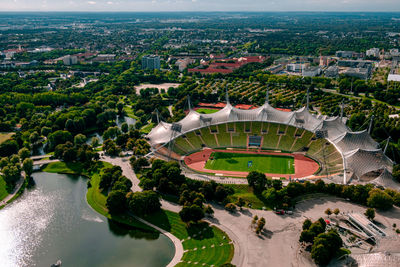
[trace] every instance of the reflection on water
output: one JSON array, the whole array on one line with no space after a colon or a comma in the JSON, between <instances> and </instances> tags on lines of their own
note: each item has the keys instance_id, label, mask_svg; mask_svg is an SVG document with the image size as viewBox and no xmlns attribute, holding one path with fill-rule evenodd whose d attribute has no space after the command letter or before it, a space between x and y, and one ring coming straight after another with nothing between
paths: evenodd
<instances>
[{"instance_id":1,"label":"reflection on water","mask_svg":"<svg viewBox=\"0 0 400 267\"><path fill-rule=\"evenodd\" d=\"M171 242L164 235L143 232L134 228L128 228L111 221L93 211L88 205L85 198L86 190L86 180L79 177L72 177L60 174L36 173L32 176L35 182L20 198L0 212L0 266L49 266L61 258L63 266L165 266L173 256L174 248Z\"/></svg>"}]
</instances>

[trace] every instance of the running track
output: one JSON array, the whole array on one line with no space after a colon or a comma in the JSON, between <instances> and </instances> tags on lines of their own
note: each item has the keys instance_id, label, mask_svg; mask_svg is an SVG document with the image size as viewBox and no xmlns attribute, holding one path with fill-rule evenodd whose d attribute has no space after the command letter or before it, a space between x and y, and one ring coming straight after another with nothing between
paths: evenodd
<instances>
[{"instance_id":1,"label":"running track","mask_svg":"<svg viewBox=\"0 0 400 267\"><path fill-rule=\"evenodd\" d=\"M297 154L274 152L258 152L254 151L234 150L203 149L203 150L189 155L184 158L185 164L190 168L196 171L209 173L213 173L222 174L227 176L242 177L246 177L249 172L244 172L224 170L211 170L205 169L205 164L212 152L227 152L249 154L281 155L285 155L294 157L295 170L295 174L276 174L266 173L265 175L269 177L282 177L289 178L290 175L293 178L302 178L311 176L319 170L319 164L313 160L301 154Z\"/></svg>"}]
</instances>

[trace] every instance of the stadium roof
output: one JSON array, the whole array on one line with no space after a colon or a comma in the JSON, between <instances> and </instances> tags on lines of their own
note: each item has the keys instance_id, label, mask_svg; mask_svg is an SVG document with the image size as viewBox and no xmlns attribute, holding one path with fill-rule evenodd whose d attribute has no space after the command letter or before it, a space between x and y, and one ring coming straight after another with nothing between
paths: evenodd
<instances>
[{"instance_id":1,"label":"stadium roof","mask_svg":"<svg viewBox=\"0 0 400 267\"><path fill-rule=\"evenodd\" d=\"M228 100L226 106L222 109L214 113L208 114L201 114L190 108L189 113L181 121L171 124L172 123L161 122L155 127L151 131L147 136L150 143L153 147L163 145L184 134L204 127L232 122L251 121L269 122L289 125L299 128L305 129L313 133L318 131L322 131L326 139L334 145L341 154L345 164L345 169L352 171L354 175L358 178L371 171L384 170L392 173L393 163L383 152L379 147L378 143L373 140L367 131L353 132L344 124L342 118L338 117L316 116L310 113L308 109L304 107L298 110L289 112L276 109L269 105L268 101L260 107L254 109L248 110L239 109L232 106Z\"/></svg>"}]
</instances>

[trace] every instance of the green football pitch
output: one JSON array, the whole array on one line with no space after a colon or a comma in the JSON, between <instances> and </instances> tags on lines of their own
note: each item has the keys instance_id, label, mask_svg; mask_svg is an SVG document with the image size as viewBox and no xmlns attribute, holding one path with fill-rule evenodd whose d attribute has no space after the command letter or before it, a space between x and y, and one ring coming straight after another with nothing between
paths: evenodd
<instances>
[{"instance_id":1,"label":"green football pitch","mask_svg":"<svg viewBox=\"0 0 400 267\"><path fill-rule=\"evenodd\" d=\"M258 171L263 173L280 174L294 174L295 171L294 166L294 158L290 156L255 154L236 153L220 152L213 152L208 160L205 165L205 169L216 170L239 171L243 172Z\"/></svg>"}]
</instances>

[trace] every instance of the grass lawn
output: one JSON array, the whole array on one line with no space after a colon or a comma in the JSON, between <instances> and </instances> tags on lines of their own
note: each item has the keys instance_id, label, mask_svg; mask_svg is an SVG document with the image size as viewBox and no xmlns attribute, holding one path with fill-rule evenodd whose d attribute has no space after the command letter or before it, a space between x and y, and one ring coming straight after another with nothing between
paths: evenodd
<instances>
[{"instance_id":1,"label":"grass lawn","mask_svg":"<svg viewBox=\"0 0 400 267\"><path fill-rule=\"evenodd\" d=\"M218 170L241 171L243 172L258 171L265 173L282 174L294 174L294 158L289 156L266 155L258 154L230 153L228 152L213 152L210 157L210 158L206 163L205 168L212 170Z\"/></svg>"},{"instance_id":2,"label":"grass lawn","mask_svg":"<svg viewBox=\"0 0 400 267\"><path fill-rule=\"evenodd\" d=\"M153 124L155 123L150 123L144 126L139 130L143 133L144 133L148 134L155 125Z\"/></svg>"},{"instance_id":3,"label":"grass lawn","mask_svg":"<svg viewBox=\"0 0 400 267\"><path fill-rule=\"evenodd\" d=\"M237 202L238 198L242 198L246 203L246 207L248 206L247 204L251 204L251 208L254 209L262 209L264 206L267 210L271 209L270 205L264 201L262 196L256 196L253 192L252 188L247 185L224 185L231 188L234 190L234 194L230 196L231 199L233 203Z\"/></svg>"},{"instance_id":4,"label":"grass lawn","mask_svg":"<svg viewBox=\"0 0 400 267\"><path fill-rule=\"evenodd\" d=\"M0 133L0 144L7 140L11 138L15 133L11 132L9 133Z\"/></svg>"},{"instance_id":5,"label":"grass lawn","mask_svg":"<svg viewBox=\"0 0 400 267\"><path fill-rule=\"evenodd\" d=\"M202 108L201 108L200 108L196 110L198 113L206 114L210 114L215 113L220 110L216 109Z\"/></svg>"},{"instance_id":6,"label":"grass lawn","mask_svg":"<svg viewBox=\"0 0 400 267\"><path fill-rule=\"evenodd\" d=\"M9 193L7 191L6 184L2 177L0 175L0 201L4 199Z\"/></svg>"},{"instance_id":7,"label":"grass lawn","mask_svg":"<svg viewBox=\"0 0 400 267\"><path fill-rule=\"evenodd\" d=\"M209 265L219 266L232 260L234 249L228 236L222 231L216 227L212 226L211 227L206 223L200 223L200 224L188 227L183 223L177 213L162 210L160 212L144 217L148 221L171 233L181 240L184 250L188 250L183 254L182 262L175 266L192 266L196 261L199 266L211 266Z\"/></svg>"}]
</instances>

